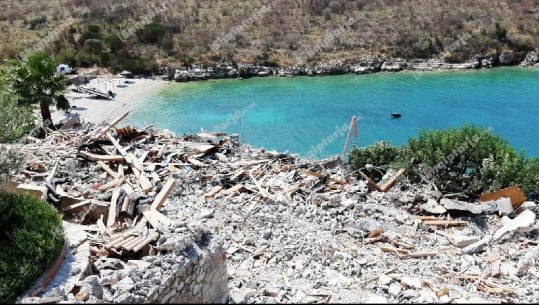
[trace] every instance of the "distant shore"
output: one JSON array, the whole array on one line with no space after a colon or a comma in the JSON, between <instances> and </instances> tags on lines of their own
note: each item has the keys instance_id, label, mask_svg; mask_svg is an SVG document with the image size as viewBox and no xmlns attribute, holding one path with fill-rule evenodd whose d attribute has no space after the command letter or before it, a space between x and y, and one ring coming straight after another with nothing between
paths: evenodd
<instances>
[{"instance_id":1,"label":"distant shore","mask_svg":"<svg viewBox=\"0 0 539 305\"><path fill-rule=\"evenodd\" d=\"M272 77L309 77L351 74L366 74L403 72L412 74L418 78L424 73L447 72L459 72L498 68L503 67L519 67L519 65L486 67L480 68L462 65L457 68L450 65L446 66L442 65L418 70L404 69L404 64L393 61L385 62L386 66L379 65L377 69L363 69L359 71L350 69L338 70L326 68L322 69L312 68L312 73L305 74L305 70L296 68L273 68L258 66L249 66L248 71L255 72L248 76L244 77L237 75L225 77L197 77L192 79L176 80L159 75L149 78L136 78L128 79L110 75L94 78L84 86L106 92L111 91L116 94L115 98L110 100L100 99L70 90L65 93L72 107L68 113L51 108L54 123L79 114L83 122L100 123L106 121L110 121L128 111L133 111L150 96L158 92L163 88L171 83L209 80ZM195 69L197 76L203 74L206 69ZM283 74L278 71L292 70L295 74ZM258 75L258 71L268 71L272 72ZM525 69L539 69L535 67L521 67ZM363 67L372 67L372 64Z\"/></svg>"},{"instance_id":2,"label":"distant shore","mask_svg":"<svg viewBox=\"0 0 539 305\"><path fill-rule=\"evenodd\" d=\"M139 78L131 79L108 77L100 77L92 79L85 87L94 88L104 92L113 91L116 95L114 99L98 99L88 95L68 90L66 96L72 107L68 113L55 109L51 109L53 121L57 123L62 120L78 114L84 122L100 123L104 121L110 121L128 111L132 111L143 102L148 97L157 92L169 83L158 79L147 79Z\"/></svg>"}]
</instances>

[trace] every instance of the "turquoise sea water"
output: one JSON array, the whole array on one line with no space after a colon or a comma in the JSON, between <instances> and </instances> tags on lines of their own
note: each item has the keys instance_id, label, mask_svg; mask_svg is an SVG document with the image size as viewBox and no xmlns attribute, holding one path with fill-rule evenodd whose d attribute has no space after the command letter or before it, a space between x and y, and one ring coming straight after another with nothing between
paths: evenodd
<instances>
[{"instance_id":1,"label":"turquoise sea water","mask_svg":"<svg viewBox=\"0 0 539 305\"><path fill-rule=\"evenodd\" d=\"M155 96L147 97L142 107L133 112L129 122L138 126L154 124L159 128L168 128L179 134L197 132L201 129L212 131L217 129L240 134L244 142L254 146L307 155L317 144L321 151L317 151L313 156L322 157L342 153L346 135L335 130L349 123L353 115L359 116L357 145L363 146L382 140L388 140L397 145L406 143L410 136L416 136L421 128L446 128L469 123L487 127L507 138L516 149L525 149L527 156L539 156L539 69L497 68L497 69L460 72L442 72L424 73L417 77L407 72L392 74L382 73L370 75L350 75L318 77L272 78L255 78L244 80L221 80L185 83L171 83ZM401 119L391 119L391 112L402 113ZM329 137L330 143L320 144Z\"/></svg>"}]
</instances>

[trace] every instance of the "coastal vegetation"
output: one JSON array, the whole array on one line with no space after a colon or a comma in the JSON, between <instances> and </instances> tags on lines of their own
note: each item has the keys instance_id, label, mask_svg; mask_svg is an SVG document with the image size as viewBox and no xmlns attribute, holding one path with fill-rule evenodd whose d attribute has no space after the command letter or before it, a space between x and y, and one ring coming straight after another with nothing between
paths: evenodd
<instances>
[{"instance_id":1,"label":"coastal vegetation","mask_svg":"<svg viewBox=\"0 0 539 305\"><path fill-rule=\"evenodd\" d=\"M514 52L514 61L522 60L522 53L535 49L539 41L539 12L536 1L527 0L473 1L452 0L420 1L312 0L276 0L272 1L206 0L165 1L65 0L50 2L8 0L0 16L0 39L4 42L0 48L0 59L13 58L30 49L58 56L63 62L73 66L87 67L96 64L103 67L110 67L114 73L124 69L139 73L154 71L159 66L172 65L234 63L245 62L271 66L291 66L299 63L299 58L305 59L307 64L317 64L337 59L344 62L357 61L374 56L400 57L405 59L422 58L443 58L450 62L461 62L472 58L477 54L491 54L504 51Z\"/></svg>"},{"instance_id":2,"label":"coastal vegetation","mask_svg":"<svg viewBox=\"0 0 539 305\"><path fill-rule=\"evenodd\" d=\"M27 57L24 61L10 60L8 69L2 72L4 86L20 106L39 106L44 127L54 127L49 106L54 105L57 109L64 110L69 110L69 103L64 94L66 87L65 76L56 73L57 62L52 58L40 52L36 52Z\"/></svg>"},{"instance_id":3,"label":"coastal vegetation","mask_svg":"<svg viewBox=\"0 0 539 305\"><path fill-rule=\"evenodd\" d=\"M0 241L0 289L0 303L13 303L18 296L31 286L31 285L44 270L49 267L52 261L60 252L61 248L64 244L64 239L61 225L62 219L61 215L48 204L29 195L20 195L4 193L0 193Z\"/></svg>"},{"instance_id":4,"label":"coastal vegetation","mask_svg":"<svg viewBox=\"0 0 539 305\"><path fill-rule=\"evenodd\" d=\"M57 256L64 242L61 224L62 219L59 213L48 204L29 195L17 195L0 192L0 256L0 303L14 303L17 296L25 291L50 264L53 258ZM15 84L7 82L9 78L3 77L0 85L0 183L8 180L14 172L24 164L23 158L8 144L20 139L35 127L35 119L31 107L25 104L19 105L21 98L16 92L10 90L10 86ZM12 82L18 81L11 78ZM42 89L47 91L47 87Z\"/></svg>"},{"instance_id":5,"label":"coastal vegetation","mask_svg":"<svg viewBox=\"0 0 539 305\"><path fill-rule=\"evenodd\" d=\"M411 137L406 145L396 147L387 142L380 142L367 147L353 147L349 155L349 163L353 170L360 170L372 177L379 180L382 176L380 169L393 169L406 168L406 174L411 183L433 183L440 191L449 192L460 192L473 198L485 192L507 187L517 184L528 194L539 191L539 158L526 158L524 152L516 152L510 145L507 140L485 128L464 125L459 129L455 128L442 130L422 130L416 138Z\"/></svg>"}]
</instances>

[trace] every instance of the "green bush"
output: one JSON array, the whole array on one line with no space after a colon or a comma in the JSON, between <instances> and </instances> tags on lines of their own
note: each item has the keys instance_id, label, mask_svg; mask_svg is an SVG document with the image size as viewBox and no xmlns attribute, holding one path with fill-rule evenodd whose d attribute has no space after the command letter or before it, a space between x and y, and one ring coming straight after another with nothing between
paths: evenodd
<instances>
[{"instance_id":1,"label":"green bush","mask_svg":"<svg viewBox=\"0 0 539 305\"><path fill-rule=\"evenodd\" d=\"M354 170L361 170L370 177L376 181L382 178L385 171L380 172L380 169L365 168L366 165L374 165L380 168L392 168L403 162L402 158L405 154L406 147L395 147L385 140L364 148L361 148L354 145L349 154L349 163Z\"/></svg>"},{"instance_id":2,"label":"green bush","mask_svg":"<svg viewBox=\"0 0 539 305\"><path fill-rule=\"evenodd\" d=\"M83 33L79 39L79 43L83 46L85 42L90 39L95 39L99 40L102 39L102 36L100 32L100 28L98 25L90 24L92 25L88 25L88 30Z\"/></svg>"},{"instance_id":3,"label":"green bush","mask_svg":"<svg viewBox=\"0 0 539 305\"><path fill-rule=\"evenodd\" d=\"M164 37L166 33L166 29L163 25L158 23L152 22L153 23L146 24L141 30L137 31L137 35L139 39L140 42L145 43L151 43L151 44L160 42L163 37Z\"/></svg>"},{"instance_id":4,"label":"green bush","mask_svg":"<svg viewBox=\"0 0 539 305\"><path fill-rule=\"evenodd\" d=\"M17 105L16 97L6 93L5 88L0 87L0 139L0 143L7 143L12 142L22 137L35 127L35 118L30 107L22 107Z\"/></svg>"},{"instance_id":5,"label":"green bush","mask_svg":"<svg viewBox=\"0 0 539 305\"><path fill-rule=\"evenodd\" d=\"M459 129L454 128L445 130L422 130L417 138L410 138L407 145L400 147L395 147L386 142L378 143L366 148L353 147L349 155L349 163L353 170L362 169L367 163L382 167L396 169L404 166L407 170L407 176L411 182L433 182L441 191L452 192L460 192L473 198L487 191L491 191L517 184L526 192L539 191L539 159L526 159L523 152L518 153L509 145L508 141L493 133L488 129L464 125Z\"/></svg>"},{"instance_id":6,"label":"green bush","mask_svg":"<svg viewBox=\"0 0 539 305\"><path fill-rule=\"evenodd\" d=\"M507 31L506 27L505 27L498 22L495 23L496 31L496 35L499 40L506 38L507 34L508 31Z\"/></svg>"},{"instance_id":7,"label":"green bush","mask_svg":"<svg viewBox=\"0 0 539 305\"><path fill-rule=\"evenodd\" d=\"M52 261L56 258L64 244L64 239L61 224L61 216L48 204L29 195L19 195L0 193L0 241L0 290L0 303L14 302L17 297L32 285L39 275L49 267Z\"/></svg>"},{"instance_id":8,"label":"green bush","mask_svg":"<svg viewBox=\"0 0 539 305\"><path fill-rule=\"evenodd\" d=\"M105 40L109 47L111 51L111 52L115 53L123 49L124 45L123 41L122 40L118 35L114 34L110 35L105 39Z\"/></svg>"}]
</instances>

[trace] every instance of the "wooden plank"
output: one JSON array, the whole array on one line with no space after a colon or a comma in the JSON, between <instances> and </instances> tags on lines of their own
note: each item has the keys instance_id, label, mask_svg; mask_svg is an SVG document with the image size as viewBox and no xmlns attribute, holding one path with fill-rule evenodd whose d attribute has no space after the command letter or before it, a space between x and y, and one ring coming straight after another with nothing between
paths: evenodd
<instances>
[{"instance_id":1,"label":"wooden plank","mask_svg":"<svg viewBox=\"0 0 539 305\"><path fill-rule=\"evenodd\" d=\"M154 241L158 240L160 235L158 234L160 233L155 233L153 234L141 243L134 247L133 250L134 252L138 252L139 251L147 245Z\"/></svg>"},{"instance_id":2,"label":"wooden plank","mask_svg":"<svg viewBox=\"0 0 539 305\"><path fill-rule=\"evenodd\" d=\"M103 215L100 216L102 217L98 219L97 222L96 222L99 229L99 234L101 235L105 233L106 232L106 228L103 221Z\"/></svg>"},{"instance_id":3,"label":"wooden plank","mask_svg":"<svg viewBox=\"0 0 539 305\"><path fill-rule=\"evenodd\" d=\"M135 168L141 172L144 172L144 168L142 164L136 156L132 153L128 153L126 157L126 159L128 159L132 162L130 162Z\"/></svg>"},{"instance_id":4,"label":"wooden plank","mask_svg":"<svg viewBox=\"0 0 539 305\"><path fill-rule=\"evenodd\" d=\"M382 192L386 192L396 183L398 178L406 171L404 168L402 168L395 174L385 183L381 186L381 188Z\"/></svg>"},{"instance_id":5,"label":"wooden plank","mask_svg":"<svg viewBox=\"0 0 539 305\"><path fill-rule=\"evenodd\" d=\"M126 213L127 213L129 206L130 201L130 197L129 196L125 196L123 202L121 203L122 205L121 212Z\"/></svg>"},{"instance_id":6,"label":"wooden plank","mask_svg":"<svg viewBox=\"0 0 539 305\"><path fill-rule=\"evenodd\" d=\"M422 216L415 215L411 216L411 219L416 220L434 220L438 219L434 216Z\"/></svg>"},{"instance_id":7,"label":"wooden plank","mask_svg":"<svg viewBox=\"0 0 539 305\"><path fill-rule=\"evenodd\" d=\"M80 151L79 154L80 154L84 157L92 161L97 161L116 162L124 162L125 160L126 159L122 156L116 155L98 155L84 151Z\"/></svg>"},{"instance_id":8,"label":"wooden plank","mask_svg":"<svg viewBox=\"0 0 539 305\"><path fill-rule=\"evenodd\" d=\"M160 176L155 172L153 170L150 174L154 181L154 183L159 182L157 181L161 181L161 180Z\"/></svg>"},{"instance_id":9,"label":"wooden plank","mask_svg":"<svg viewBox=\"0 0 539 305\"><path fill-rule=\"evenodd\" d=\"M156 197L154 201L151 205L151 209L159 210L162 206L174 188L175 187L176 183L175 179L168 179L163 188Z\"/></svg>"},{"instance_id":10,"label":"wooden plank","mask_svg":"<svg viewBox=\"0 0 539 305\"><path fill-rule=\"evenodd\" d=\"M124 176L119 179L116 179L112 180L98 188L98 190L102 191L102 192L106 191L111 188L115 187L121 184L122 184L125 179L125 176Z\"/></svg>"},{"instance_id":11,"label":"wooden plank","mask_svg":"<svg viewBox=\"0 0 539 305\"><path fill-rule=\"evenodd\" d=\"M115 189L113 192L111 200L111 204L109 208L109 211L107 221L107 227L109 227L113 225L115 223L116 219L116 209L117 203L120 193L120 189Z\"/></svg>"},{"instance_id":12,"label":"wooden plank","mask_svg":"<svg viewBox=\"0 0 539 305\"><path fill-rule=\"evenodd\" d=\"M321 177L324 175L315 172L303 169L299 169L300 172L304 174L320 178ZM345 180L337 179L330 177L329 176L330 181L341 184L347 184L347 182Z\"/></svg>"},{"instance_id":13,"label":"wooden plank","mask_svg":"<svg viewBox=\"0 0 539 305\"><path fill-rule=\"evenodd\" d=\"M152 213L152 209L148 209L148 210L142 212L143 215L146 220L151 224L153 228L158 228L160 222L158 218L155 213Z\"/></svg>"},{"instance_id":14,"label":"wooden plank","mask_svg":"<svg viewBox=\"0 0 539 305\"><path fill-rule=\"evenodd\" d=\"M122 188L127 194L128 195L132 194L134 192L133 188L129 185L128 184L124 184L122 187Z\"/></svg>"},{"instance_id":15,"label":"wooden plank","mask_svg":"<svg viewBox=\"0 0 539 305\"><path fill-rule=\"evenodd\" d=\"M203 198L206 199L212 198L223 189L222 186L215 186L214 188L207 193L203 195Z\"/></svg>"},{"instance_id":16,"label":"wooden plank","mask_svg":"<svg viewBox=\"0 0 539 305\"><path fill-rule=\"evenodd\" d=\"M503 197L510 198L512 205L515 210L520 207L520 205L526 201L526 197L518 186L513 186L508 188L502 189L494 192L486 193L480 196L479 201L482 202L497 200Z\"/></svg>"},{"instance_id":17,"label":"wooden plank","mask_svg":"<svg viewBox=\"0 0 539 305\"><path fill-rule=\"evenodd\" d=\"M115 126L126 117L129 115L129 111L117 118L107 126L101 130L97 136L92 136L91 139L96 138L98 138L104 135L111 129ZM95 132L93 133L97 133L98 129L97 129L93 131Z\"/></svg>"},{"instance_id":18,"label":"wooden plank","mask_svg":"<svg viewBox=\"0 0 539 305\"><path fill-rule=\"evenodd\" d=\"M243 189L243 185L239 184L236 185L228 189L222 191L221 194L223 195L227 195L235 193L241 191Z\"/></svg>"},{"instance_id":19,"label":"wooden plank","mask_svg":"<svg viewBox=\"0 0 539 305\"><path fill-rule=\"evenodd\" d=\"M90 200L85 200L80 202L69 206L63 209L62 212L64 213L74 209L79 208L83 206L91 204L92 201Z\"/></svg>"},{"instance_id":20,"label":"wooden plank","mask_svg":"<svg viewBox=\"0 0 539 305\"><path fill-rule=\"evenodd\" d=\"M468 223L464 221L452 220L427 220L423 222L423 224L428 225L447 226L458 226L465 225Z\"/></svg>"},{"instance_id":21,"label":"wooden plank","mask_svg":"<svg viewBox=\"0 0 539 305\"><path fill-rule=\"evenodd\" d=\"M166 216L160 212L156 210L151 209L149 210L152 218L159 220L158 221L161 223L167 226L170 226L172 223L172 221Z\"/></svg>"},{"instance_id":22,"label":"wooden plank","mask_svg":"<svg viewBox=\"0 0 539 305\"><path fill-rule=\"evenodd\" d=\"M265 189L263 189L259 182L256 180L252 174L252 173L249 172L249 175L251 179L255 185L258 190L258 191L263 197L267 199L268 198L271 196Z\"/></svg>"},{"instance_id":23,"label":"wooden plank","mask_svg":"<svg viewBox=\"0 0 539 305\"><path fill-rule=\"evenodd\" d=\"M368 185L369 185L375 189L380 192L382 192L382 189L378 186L379 185L375 182L369 177L361 171L359 171L360 175L366 180L367 180Z\"/></svg>"},{"instance_id":24,"label":"wooden plank","mask_svg":"<svg viewBox=\"0 0 539 305\"><path fill-rule=\"evenodd\" d=\"M97 163L100 167L104 169L106 173L107 173L115 179L119 179L118 173L114 172L109 166L102 161L97 161Z\"/></svg>"},{"instance_id":25,"label":"wooden plank","mask_svg":"<svg viewBox=\"0 0 539 305\"><path fill-rule=\"evenodd\" d=\"M140 157L138 159L141 164L143 164L147 157L149 153L149 151L145 150L147 151L144 151Z\"/></svg>"},{"instance_id":26,"label":"wooden plank","mask_svg":"<svg viewBox=\"0 0 539 305\"><path fill-rule=\"evenodd\" d=\"M194 158L189 157L188 156L187 161L190 163L194 165L199 167L203 167L207 165L202 162L201 162Z\"/></svg>"}]
</instances>

